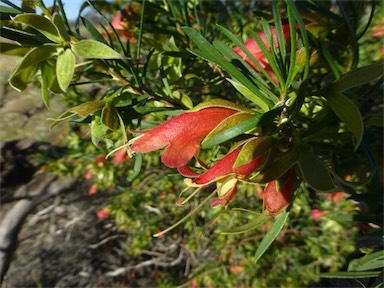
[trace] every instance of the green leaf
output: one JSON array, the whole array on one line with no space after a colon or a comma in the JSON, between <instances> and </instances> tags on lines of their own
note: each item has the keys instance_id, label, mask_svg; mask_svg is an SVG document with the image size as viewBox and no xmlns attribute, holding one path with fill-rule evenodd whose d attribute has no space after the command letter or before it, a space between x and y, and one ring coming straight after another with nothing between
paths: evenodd
<instances>
[{"instance_id":1,"label":"green leaf","mask_svg":"<svg viewBox=\"0 0 384 288\"><path fill-rule=\"evenodd\" d=\"M9 78L9 82L12 87L16 90L20 92L26 88L28 84L32 81L37 72L39 67L39 63L51 57L57 53L58 46L54 44L45 44L34 48L28 52L16 67Z\"/></svg>"},{"instance_id":2,"label":"green leaf","mask_svg":"<svg viewBox=\"0 0 384 288\"><path fill-rule=\"evenodd\" d=\"M63 40L68 41L70 40L69 34L68 34L66 25L65 25L63 17L60 14L56 13L55 13L52 20L54 25L55 25L60 35Z\"/></svg>"},{"instance_id":3,"label":"green leaf","mask_svg":"<svg viewBox=\"0 0 384 288\"><path fill-rule=\"evenodd\" d=\"M142 165L143 154L139 153L138 153L136 154L135 155L135 160L133 169L133 173L128 176L127 179L129 181L133 181L140 173Z\"/></svg>"},{"instance_id":4,"label":"green leaf","mask_svg":"<svg viewBox=\"0 0 384 288\"><path fill-rule=\"evenodd\" d=\"M217 134L210 138L208 138L202 142L202 148L209 148L222 143L240 135L256 128L257 128L259 122L261 118L261 115L257 115L241 122Z\"/></svg>"},{"instance_id":5,"label":"green leaf","mask_svg":"<svg viewBox=\"0 0 384 288\"><path fill-rule=\"evenodd\" d=\"M55 76L54 74L54 70L50 64L46 61L42 61L40 65L41 75L41 82L42 98L45 105L48 109L50 106L49 104L50 88L53 82Z\"/></svg>"},{"instance_id":6,"label":"green leaf","mask_svg":"<svg viewBox=\"0 0 384 288\"><path fill-rule=\"evenodd\" d=\"M282 154L277 157L270 163L265 165L265 166L260 172L260 173L250 179L252 182L261 183L267 183L277 179L284 175L292 166L296 164L299 154L298 149L295 147L290 151Z\"/></svg>"},{"instance_id":7,"label":"green leaf","mask_svg":"<svg viewBox=\"0 0 384 288\"><path fill-rule=\"evenodd\" d=\"M351 88L356 87L374 80L383 75L384 66L384 62L378 62L367 66L355 69L347 73L342 76L337 80L330 85L329 89L333 92L342 92Z\"/></svg>"},{"instance_id":8,"label":"green leaf","mask_svg":"<svg viewBox=\"0 0 384 288\"><path fill-rule=\"evenodd\" d=\"M30 49L30 48L15 44L9 43L1 43L0 48L0 53L3 54L11 56L24 56Z\"/></svg>"},{"instance_id":9,"label":"green leaf","mask_svg":"<svg viewBox=\"0 0 384 288\"><path fill-rule=\"evenodd\" d=\"M321 273L318 275L322 278L331 278L346 279L365 278L371 278L381 276L379 275L383 272L379 271L366 271L368 272L362 271L352 271L348 272L337 272Z\"/></svg>"},{"instance_id":10,"label":"green leaf","mask_svg":"<svg viewBox=\"0 0 384 288\"><path fill-rule=\"evenodd\" d=\"M251 139L251 140L246 142L243 147L237 158L235 163L232 168L236 168L246 164L252 161L265 153L271 149L272 145L272 137L268 136L262 136Z\"/></svg>"},{"instance_id":11,"label":"green leaf","mask_svg":"<svg viewBox=\"0 0 384 288\"><path fill-rule=\"evenodd\" d=\"M316 157L315 155L308 151L301 151L298 160L298 164L303 177L305 182L316 191L330 191L336 187L331 177L328 169L321 160Z\"/></svg>"},{"instance_id":12,"label":"green leaf","mask_svg":"<svg viewBox=\"0 0 384 288\"><path fill-rule=\"evenodd\" d=\"M227 72L240 83L256 94L259 88L249 79L236 67L221 55L219 51L212 45L201 35L193 29L189 27L183 27L184 31L191 40L199 47L201 51L188 50L192 53L196 55L214 63L223 69ZM269 107L273 106L274 102L273 102L262 95L258 95ZM261 98L264 97L265 99Z\"/></svg>"},{"instance_id":13,"label":"green leaf","mask_svg":"<svg viewBox=\"0 0 384 288\"><path fill-rule=\"evenodd\" d=\"M108 131L109 129L108 127L101 122L101 118L99 115L95 115L94 118L91 123L91 138L92 142L96 147L100 141Z\"/></svg>"},{"instance_id":14,"label":"green leaf","mask_svg":"<svg viewBox=\"0 0 384 288\"><path fill-rule=\"evenodd\" d=\"M26 14L21 14L16 16L13 21L17 22L22 23L32 27L40 32L49 39L54 42L58 43L63 42L64 39L62 39L56 27L52 24L53 23L43 16L35 14L29 13L24 13Z\"/></svg>"},{"instance_id":15,"label":"green leaf","mask_svg":"<svg viewBox=\"0 0 384 288\"><path fill-rule=\"evenodd\" d=\"M255 263L259 262L258 261L272 243L276 238L284 226L288 218L289 212L290 211L284 211L283 213L279 215L278 219L275 222L271 228L264 237L257 249L255 255Z\"/></svg>"},{"instance_id":16,"label":"green leaf","mask_svg":"<svg viewBox=\"0 0 384 288\"><path fill-rule=\"evenodd\" d=\"M56 74L58 83L61 89L61 90L66 91L71 81L74 74L75 64L75 57L73 53L70 49L66 49L64 52L57 57L56 68Z\"/></svg>"},{"instance_id":17,"label":"green leaf","mask_svg":"<svg viewBox=\"0 0 384 288\"><path fill-rule=\"evenodd\" d=\"M105 102L100 100L95 100L97 101L90 101L79 105L70 109L69 110L69 111L77 114L81 117L85 117L89 115L102 108L105 104Z\"/></svg>"},{"instance_id":18,"label":"green leaf","mask_svg":"<svg viewBox=\"0 0 384 288\"><path fill-rule=\"evenodd\" d=\"M358 259L355 259L350 262L348 266L348 271L364 271L376 269L380 268L384 268L384 250L380 250L369 254L362 257Z\"/></svg>"},{"instance_id":19,"label":"green leaf","mask_svg":"<svg viewBox=\"0 0 384 288\"><path fill-rule=\"evenodd\" d=\"M119 128L119 121L118 112L116 108L112 105L108 103L104 106L104 107L102 111L102 123L108 127L112 130L115 130Z\"/></svg>"},{"instance_id":20,"label":"green leaf","mask_svg":"<svg viewBox=\"0 0 384 288\"><path fill-rule=\"evenodd\" d=\"M340 120L344 122L348 128L352 132L356 139L355 150L357 149L362 140L364 130L362 117L356 105L347 97L340 93L333 93L328 95L327 99L334 112L338 116Z\"/></svg>"},{"instance_id":21,"label":"green leaf","mask_svg":"<svg viewBox=\"0 0 384 288\"><path fill-rule=\"evenodd\" d=\"M26 67L22 70L17 73L12 73L8 81L11 87L16 90L20 92L24 90L31 81L32 81L36 74L38 70L39 66L37 65L31 65L33 66L28 66Z\"/></svg>"},{"instance_id":22,"label":"green leaf","mask_svg":"<svg viewBox=\"0 0 384 288\"><path fill-rule=\"evenodd\" d=\"M23 12L21 10L10 7L5 6L1 5L0 6L0 11L1 13L10 14L19 14Z\"/></svg>"},{"instance_id":23,"label":"green leaf","mask_svg":"<svg viewBox=\"0 0 384 288\"><path fill-rule=\"evenodd\" d=\"M95 39L96 40L102 43L107 43L103 36L102 35L94 26L90 21L85 18L81 17L80 17L84 25L88 31Z\"/></svg>"},{"instance_id":24,"label":"green leaf","mask_svg":"<svg viewBox=\"0 0 384 288\"><path fill-rule=\"evenodd\" d=\"M72 50L77 56L88 58L109 59L119 59L123 58L123 56L105 44L102 43L94 40L82 40L74 44L71 44Z\"/></svg>"},{"instance_id":25,"label":"green leaf","mask_svg":"<svg viewBox=\"0 0 384 288\"><path fill-rule=\"evenodd\" d=\"M264 101L245 86L235 80L234 80L227 78L227 81L231 83L238 92L239 92L245 97L253 102L258 106L265 112L269 111L269 107Z\"/></svg>"},{"instance_id":26,"label":"green leaf","mask_svg":"<svg viewBox=\"0 0 384 288\"><path fill-rule=\"evenodd\" d=\"M224 231L220 234L238 234L247 232L255 229L261 226L270 219L270 217L266 215L258 215L257 219L255 220L250 221L250 222L240 226L236 228L229 231Z\"/></svg>"}]
</instances>

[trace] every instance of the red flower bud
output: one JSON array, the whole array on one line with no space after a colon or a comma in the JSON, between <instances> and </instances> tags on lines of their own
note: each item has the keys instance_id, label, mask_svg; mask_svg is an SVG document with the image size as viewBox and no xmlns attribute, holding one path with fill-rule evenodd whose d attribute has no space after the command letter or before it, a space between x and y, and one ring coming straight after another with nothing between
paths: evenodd
<instances>
[{"instance_id":1,"label":"red flower bud","mask_svg":"<svg viewBox=\"0 0 384 288\"><path fill-rule=\"evenodd\" d=\"M268 210L270 215L274 215L278 214L284 210L291 202L293 198L294 190L295 176L291 175L278 192L278 179L268 183L264 191L264 201L266 209Z\"/></svg>"}]
</instances>

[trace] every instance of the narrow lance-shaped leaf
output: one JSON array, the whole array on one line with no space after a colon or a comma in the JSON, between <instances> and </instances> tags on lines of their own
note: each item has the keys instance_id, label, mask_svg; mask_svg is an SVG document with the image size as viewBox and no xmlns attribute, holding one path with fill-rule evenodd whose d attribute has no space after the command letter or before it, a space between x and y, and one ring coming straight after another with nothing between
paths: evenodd
<instances>
[{"instance_id":1,"label":"narrow lance-shaped leaf","mask_svg":"<svg viewBox=\"0 0 384 288\"><path fill-rule=\"evenodd\" d=\"M255 264L258 261L268 248L276 238L277 237L284 226L288 218L289 212L290 211L284 211L278 218L275 222L271 228L264 237L257 249L256 253L255 254Z\"/></svg>"},{"instance_id":2,"label":"narrow lance-shaped leaf","mask_svg":"<svg viewBox=\"0 0 384 288\"><path fill-rule=\"evenodd\" d=\"M40 64L41 78L41 82L42 98L45 105L48 109L50 106L49 104L50 88L53 82L55 75L54 68L49 65L48 61L44 61Z\"/></svg>"},{"instance_id":3,"label":"narrow lance-shaped leaf","mask_svg":"<svg viewBox=\"0 0 384 288\"><path fill-rule=\"evenodd\" d=\"M250 179L252 182L261 183L267 183L277 179L284 175L290 168L296 164L299 154L298 150L295 146L291 151L284 153L265 166L260 172L260 173Z\"/></svg>"},{"instance_id":4,"label":"narrow lance-shaped leaf","mask_svg":"<svg viewBox=\"0 0 384 288\"><path fill-rule=\"evenodd\" d=\"M339 79L332 83L329 89L333 92L342 92L351 88L356 87L374 80L383 75L384 67L384 62L379 62L371 65L355 69L343 75Z\"/></svg>"},{"instance_id":5,"label":"narrow lance-shaped leaf","mask_svg":"<svg viewBox=\"0 0 384 288\"><path fill-rule=\"evenodd\" d=\"M69 33L68 35L67 29L62 16L60 14L56 13L55 13L52 20L54 25L55 25L59 33L63 40L68 41L70 40Z\"/></svg>"},{"instance_id":6,"label":"narrow lance-shaped leaf","mask_svg":"<svg viewBox=\"0 0 384 288\"><path fill-rule=\"evenodd\" d=\"M219 66L231 75L231 76L244 85L249 89L254 92L258 89L251 81L244 76L242 72L239 71L237 67L236 67L221 55L219 51L212 45L201 35L193 29L189 27L183 27L184 31L188 36L202 51L190 51L196 55L214 63ZM262 99L262 95L258 95L268 106L273 106L272 101L268 99Z\"/></svg>"},{"instance_id":7,"label":"narrow lance-shaped leaf","mask_svg":"<svg viewBox=\"0 0 384 288\"><path fill-rule=\"evenodd\" d=\"M327 168L322 161L315 156L315 155L308 151L301 151L300 155L298 159L298 163L300 170L305 182L310 186L317 191L330 191L336 187L333 181Z\"/></svg>"},{"instance_id":8,"label":"narrow lance-shaped leaf","mask_svg":"<svg viewBox=\"0 0 384 288\"><path fill-rule=\"evenodd\" d=\"M119 128L119 121L118 112L116 108L112 105L108 103L107 103L103 109L102 112L102 123L108 127L112 130L115 130Z\"/></svg>"},{"instance_id":9,"label":"narrow lance-shaped leaf","mask_svg":"<svg viewBox=\"0 0 384 288\"><path fill-rule=\"evenodd\" d=\"M16 16L13 21L17 22L22 23L32 27L40 32L49 39L54 42L58 43L63 42L64 39L59 35L59 32L53 23L43 16L35 14L27 13L23 14L21 14Z\"/></svg>"},{"instance_id":10,"label":"narrow lance-shaped leaf","mask_svg":"<svg viewBox=\"0 0 384 288\"><path fill-rule=\"evenodd\" d=\"M74 74L75 64L75 57L73 53L70 49L66 49L64 52L57 57L56 68L56 74L58 83L61 89L61 90L66 91L71 81Z\"/></svg>"},{"instance_id":11,"label":"narrow lance-shaped leaf","mask_svg":"<svg viewBox=\"0 0 384 288\"><path fill-rule=\"evenodd\" d=\"M78 42L71 45L72 51L78 56L79 56L87 58L110 59L119 59L123 58L123 56L105 44L102 43L94 40L82 40Z\"/></svg>"},{"instance_id":12,"label":"narrow lance-shaped leaf","mask_svg":"<svg viewBox=\"0 0 384 288\"><path fill-rule=\"evenodd\" d=\"M327 99L329 103L333 110L340 120L344 122L347 127L351 130L353 134L356 138L355 149L357 149L362 140L364 130L362 117L359 110L355 104L348 98L344 95L340 93L333 93L328 95Z\"/></svg>"}]
</instances>

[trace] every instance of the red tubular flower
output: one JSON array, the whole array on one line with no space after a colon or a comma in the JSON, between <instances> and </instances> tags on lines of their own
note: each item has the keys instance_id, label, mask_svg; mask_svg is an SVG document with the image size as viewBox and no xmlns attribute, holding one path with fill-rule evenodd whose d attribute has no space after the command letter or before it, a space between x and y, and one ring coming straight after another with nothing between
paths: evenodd
<instances>
[{"instance_id":1,"label":"red tubular flower","mask_svg":"<svg viewBox=\"0 0 384 288\"><path fill-rule=\"evenodd\" d=\"M130 159L130 157L127 152L127 148L123 147L124 148L119 149L115 154L113 158L113 162L117 165L123 162L128 162Z\"/></svg>"},{"instance_id":2,"label":"red tubular flower","mask_svg":"<svg viewBox=\"0 0 384 288\"><path fill-rule=\"evenodd\" d=\"M250 162L239 167L235 168L233 167L243 147L239 147L228 154L223 158L215 164L206 172L195 179L194 184L206 184L216 180L221 177L226 176L230 174L238 175L244 178L248 177L252 172L256 170L257 166L258 168L262 162L263 158L262 156L258 157Z\"/></svg>"},{"instance_id":3,"label":"red tubular flower","mask_svg":"<svg viewBox=\"0 0 384 288\"><path fill-rule=\"evenodd\" d=\"M311 218L314 220L318 220L323 217L324 217L329 214L328 213L324 211L322 211L318 209L313 209L311 212Z\"/></svg>"},{"instance_id":4,"label":"red tubular flower","mask_svg":"<svg viewBox=\"0 0 384 288\"><path fill-rule=\"evenodd\" d=\"M145 134L133 142L131 147L131 151L144 153L154 151L166 147L162 156L162 162L167 166L173 168L179 168L184 166L199 152L201 141L217 126L224 120L232 115L241 112L238 110L229 106L223 107L209 106L196 111L184 113L169 120L149 131L137 132L132 132Z\"/></svg>"},{"instance_id":5,"label":"red tubular flower","mask_svg":"<svg viewBox=\"0 0 384 288\"><path fill-rule=\"evenodd\" d=\"M246 144L235 149L220 160L203 174L197 177L194 181L195 184L202 185L217 181L218 191L219 197L212 201L211 206L221 205L226 207L235 196L237 191L238 178L247 178L253 172L263 164L265 158L264 155L271 141L270 137L262 137L258 138L255 138L247 142ZM241 152L245 152L247 160L245 163L236 167L236 163L238 160ZM255 158L254 156L256 152L257 156Z\"/></svg>"},{"instance_id":6,"label":"red tubular flower","mask_svg":"<svg viewBox=\"0 0 384 288\"><path fill-rule=\"evenodd\" d=\"M259 63L262 68L276 81L275 73L273 71L266 57L254 38L250 38L247 42L244 43L246 47ZM241 57L254 69L258 72L260 71L253 61L252 61L240 47L236 47L232 49ZM290 37L290 31L289 24L283 24L282 27L285 40ZM279 44L277 39L276 32L276 27L271 27L271 32L273 36L274 43L277 48ZM258 34L266 46L269 51L270 49L266 36L264 32L261 32Z\"/></svg>"},{"instance_id":7,"label":"red tubular flower","mask_svg":"<svg viewBox=\"0 0 384 288\"><path fill-rule=\"evenodd\" d=\"M294 191L295 177L293 173L287 180L278 192L278 179L268 183L264 191L264 197L263 197L266 209L268 210L271 215L279 214L281 212L290 204L293 198Z\"/></svg>"}]
</instances>

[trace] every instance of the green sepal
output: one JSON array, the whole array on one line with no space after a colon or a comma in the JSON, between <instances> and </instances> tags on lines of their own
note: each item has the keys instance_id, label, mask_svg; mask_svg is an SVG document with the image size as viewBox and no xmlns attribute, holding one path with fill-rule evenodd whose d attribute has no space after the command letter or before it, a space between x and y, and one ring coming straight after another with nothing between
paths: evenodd
<instances>
[{"instance_id":1,"label":"green sepal","mask_svg":"<svg viewBox=\"0 0 384 288\"><path fill-rule=\"evenodd\" d=\"M237 168L241 166L249 163L252 161L265 153L270 150L273 142L272 137L268 136L261 136L259 137L253 138L249 141L245 143L241 151L238 156L234 165L233 168Z\"/></svg>"}]
</instances>

